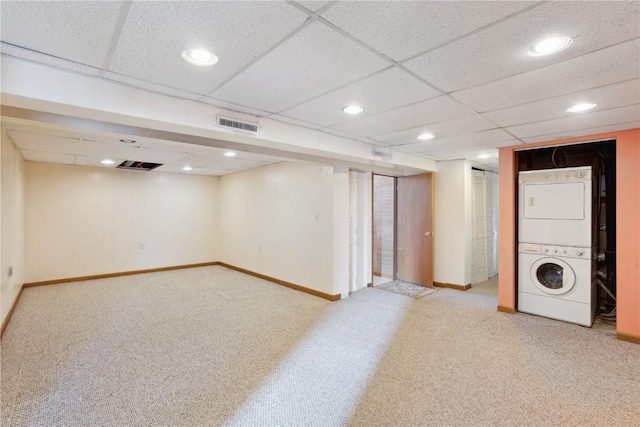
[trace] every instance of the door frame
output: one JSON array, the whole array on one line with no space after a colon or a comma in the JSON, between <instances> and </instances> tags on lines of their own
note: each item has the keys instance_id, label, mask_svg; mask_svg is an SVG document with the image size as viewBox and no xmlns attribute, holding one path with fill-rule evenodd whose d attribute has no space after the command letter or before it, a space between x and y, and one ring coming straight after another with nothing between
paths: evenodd
<instances>
[{"instance_id":1,"label":"door frame","mask_svg":"<svg viewBox=\"0 0 640 427\"><path fill-rule=\"evenodd\" d=\"M370 287L374 287L373 280L374 272L373 270L376 245L374 240L375 212L375 187L374 182L376 176L391 178L393 179L393 253L392 258L393 262L392 271L392 280L397 279L397 177L390 175L382 174L373 172L371 175L371 249L371 278Z\"/></svg>"}]
</instances>

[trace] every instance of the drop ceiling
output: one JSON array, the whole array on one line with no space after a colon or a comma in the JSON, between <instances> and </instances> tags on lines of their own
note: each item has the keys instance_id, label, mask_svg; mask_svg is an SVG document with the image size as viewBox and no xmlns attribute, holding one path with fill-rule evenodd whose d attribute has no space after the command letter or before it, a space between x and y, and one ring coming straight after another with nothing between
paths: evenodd
<instances>
[{"instance_id":1,"label":"drop ceiling","mask_svg":"<svg viewBox=\"0 0 640 427\"><path fill-rule=\"evenodd\" d=\"M640 127L640 1L563 2L449 1L410 2L392 1L366 2L245 2L241 1L191 2L39 2L1 2L1 52L3 56L40 63L174 97L183 98L305 127L434 160L467 159L496 168L498 147ZM221 151L210 147L191 147L169 141L140 141L134 146L122 146L117 135L91 135L71 129L63 130L4 121L5 126L27 160L95 165L104 155L123 160L145 155L144 161L164 162L164 170L177 173L188 162L198 173L217 175L284 160L245 152L236 159L221 158ZM530 46L547 37L559 35L573 38L572 46L556 54L540 57L526 55ZM220 58L213 67L195 67L182 60L180 52L193 47L207 47ZM575 115L565 110L578 102L596 102L596 108ZM364 106L363 114L348 117L340 110L352 102ZM418 142L417 136L427 131L436 137ZM476 156L486 153L493 157L482 161Z\"/></svg>"}]
</instances>

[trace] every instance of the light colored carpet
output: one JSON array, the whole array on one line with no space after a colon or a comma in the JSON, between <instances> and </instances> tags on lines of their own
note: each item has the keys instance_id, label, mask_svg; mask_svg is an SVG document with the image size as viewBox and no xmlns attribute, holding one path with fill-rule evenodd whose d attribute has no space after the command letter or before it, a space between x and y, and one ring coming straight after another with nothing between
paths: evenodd
<instances>
[{"instance_id":1,"label":"light colored carpet","mask_svg":"<svg viewBox=\"0 0 640 427\"><path fill-rule=\"evenodd\" d=\"M362 289L347 299L333 303L216 266L26 289L2 341L1 365L1 426L268 426L297 425L326 427L342 425L363 426L637 426L640 418L640 346L616 340L612 334L524 314L507 315L496 311L496 281L478 285L466 292L442 289L428 298L414 299L373 288Z\"/></svg>"},{"instance_id":2,"label":"light colored carpet","mask_svg":"<svg viewBox=\"0 0 640 427\"><path fill-rule=\"evenodd\" d=\"M376 288L387 291L411 297L417 299L433 293L437 291L437 289L422 286L412 283L399 280L395 280L376 286Z\"/></svg>"}]
</instances>

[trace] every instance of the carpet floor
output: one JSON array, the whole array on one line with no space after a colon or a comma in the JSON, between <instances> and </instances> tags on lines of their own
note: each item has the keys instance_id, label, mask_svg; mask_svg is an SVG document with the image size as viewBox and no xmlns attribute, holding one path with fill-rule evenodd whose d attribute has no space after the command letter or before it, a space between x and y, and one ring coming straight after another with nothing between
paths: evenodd
<instances>
[{"instance_id":1,"label":"carpet floor","mask_svg":"<svg viewBox=\"0 0 640 427\"><path fill-rule=\"evenodd\" d=\"M640 346L615 339L612 333L519 313L512 315L497 312L496 280L475 286L467 292L445 289L420 300L372 288L364 289L339 302L331 302L216 266L38 287L26 288L1 342L1 426L294 426L637 426L640 419Z\"/></svg>"}]
</instances>

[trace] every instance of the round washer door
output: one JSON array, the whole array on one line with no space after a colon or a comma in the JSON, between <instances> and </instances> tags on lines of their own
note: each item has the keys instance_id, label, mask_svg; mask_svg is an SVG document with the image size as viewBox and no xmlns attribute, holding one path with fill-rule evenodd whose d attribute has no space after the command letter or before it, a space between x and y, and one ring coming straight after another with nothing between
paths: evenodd
<instances>
[{"instance_id":1,"label":"round washer door","mask_svg":"<svg viewBox=\"0 0 640 427\"><path fill-rule=\"evenodd\" d=\"M545 293L553 295L559 295L570 291L575 284L576 280L575 273L569 264L560 259L554 258L542 258L535 261L532 265L530 271L531 280L538 289Z\"/></svg>"}]
</instances>

